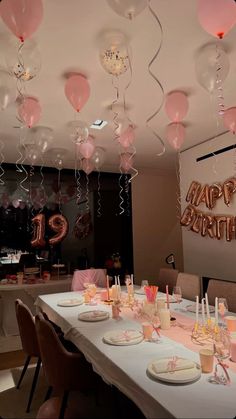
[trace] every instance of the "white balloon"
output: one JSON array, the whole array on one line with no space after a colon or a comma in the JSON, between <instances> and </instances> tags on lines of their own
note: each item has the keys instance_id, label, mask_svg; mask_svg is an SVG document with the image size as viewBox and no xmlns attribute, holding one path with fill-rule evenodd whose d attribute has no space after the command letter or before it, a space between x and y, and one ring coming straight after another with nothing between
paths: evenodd
<instances>
[{"instance_id":1,"label":"white balloon","mask_svg":"<svg viewBox=\"0 0 236 419\"><path fill-rule=\"evenodd\" d=\"M38 146L32 145L28 147L27 148L27 158L29 161L31 165L35 165L36 161L38 161L41 156L41 154L37 147Z\"/></svg>"},{"instance_id":2,"label":"white balloon","mask_svg":"<svg viewBox=\"0 0 236 419\"><path fill-rule=\"evenodd\" d=\"M71 140L75 143L78 144L87 140L89 135L89 128L86 122L85 121L75 120L70 122L67 125L68 132Z\"/></svg>"},{"instance_id":3,"label":"white balloon","mask_svg":"<svg viewBox=\"0 0 236 419\"><path fill-rule=\"evenodd\" d=\"M92 157L91 159L93 163L96 170L99 171L104 163L105 159L105 149L101 147L96 147Z\"/></svg>"},{"instance_id":4,"label":"white balloon","mask_svg":"<svg viewBox=\"0 0 236 419\"><path fill-rule=\"evenodd\" d=\"M15 83L13 78L6 71L2 70L0 70L0 108L1 110L5 110L11 103L15 102L17 96Z\"/></svg>"},{"instance_id":5,"label":"white balloon","mask_svg":"<svg viewBox=\"0 0 236 419\"><path fill-rule=\"evenodd\" d=\"M19 48L19 42L11 39L5 49L5 59L7 67L10 73L18 79L25 81L31 80L33 78L38 74L41 68L41 56L36 42L32 39L27 39Z\"/></svg>"},{"instance_id":6,"label":"white balloon","mask_svg":"<svg viewBox=\"0 0 236 419\"><path fill-rule=\"evenodd\" d=\"M37 127L32 127L29 131L28 129L28 134L26 139L26 143L30 143L34 144L38 148L41 153L45 153L49 147L52 143L54 134L53 133L53 129L45 126L35 126Z\"/></svg>"},{"instance_id":7,"label":"white balloon","mask_svg":"<svg viewBox=\"0 0 236 419\"><path fill-rule=\"evenodd\" d=\"M113 31L106 34L103 41L103 44L100 49L100 61L102 66L107 73L112 75L119 76L124 73L129 69L130 65L130 49L127 44L126 40L123 34L117 31Z\"/></svg>"},{"instance_id":8,"label":"white balloon","mask_svg":"<svg viewBox=\"0 0 236 419\"><path fill-rule=\"evenodd\" d=\"M230 66L229 59L226 52L223 49L221 45L214 43L205 45L199 49L196 55L195 66L196 76L198 81L200 85L206 89L210 93L214 91L217 87L217 80L223 82L226 78L228 74Z\"/></svg>"},{"instance_id":9,"label":"white balloon","mask_svg":"<svg viewBox=\"0 0 236 419\"><path fill-rule=\"evenodd\" d=\"M131 20L132 19L139 14L146 8L147 4L147 0L107 0L108 3L113 10L119 15Z\"/></svg>"},{"instance_id":10,"label":"white balloon","mask_svg":"<svg viewBox=\"0 0 236 419\"><path fill-rule=\"evenodd\" d=\"M65 159L68 154L68 150L63 148L52 148L47 151L47 154L49 154L51 159L51 161L54 167L59 170L63 169L63 168L65 164Z\"/></svg>"}]
</instances>

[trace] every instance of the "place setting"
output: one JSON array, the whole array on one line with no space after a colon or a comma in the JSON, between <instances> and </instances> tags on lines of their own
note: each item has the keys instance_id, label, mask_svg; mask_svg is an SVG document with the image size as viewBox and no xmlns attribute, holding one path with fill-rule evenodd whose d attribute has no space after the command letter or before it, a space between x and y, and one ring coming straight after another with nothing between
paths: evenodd
<instances>
[{"instance_id":1,"label":"place setting","mask_svg":"<svg viewBox=\"0 0 236 419\"><path fill-rule=\"evenodd\" d=\"M110 317L110 315L107 311L101 310L88 310L90 311L86 311L79 313L78 317L78 321L79 320L87 322L96 322L106 320Z\"/></svg>"},{"instance_id":2,"label":"place setting","mask_svg":"<svg viewBox=\"0 0 236 419\"><path fill-rule=\"evenodd\" d=\"M82 305L84 303L84 299L82 298L73 298L69 299L64 299L57 302L57 306L64 307L72 307Z\"/></svg>"},{"instance_id":3,"label":"place setting","mask_svg":"<svg viewBox=\"0 0 236 419\"><path fill-rule=\"evenodd\" d=\"M141 343L144 339L143 333L141 331L130 329L122 329L118 330L112 330L105 333L103 337L103 341L108 344L118 346L124 346L135 345Z\"/></svg>"},{"instance_id":4,"label":"place setting","mask_svg":"<svg viewBox=\"0 0 236 419\"><path fill-rule=\"evenodd\" d=\"M163 382L175 384L185 384L194 382L198 380L201 376L201 369L200 365L196 362L189 359L176 356L171 357L160 358L150 361L147 367L147 375L150 377Z\"/></svg>"}]
</instances>

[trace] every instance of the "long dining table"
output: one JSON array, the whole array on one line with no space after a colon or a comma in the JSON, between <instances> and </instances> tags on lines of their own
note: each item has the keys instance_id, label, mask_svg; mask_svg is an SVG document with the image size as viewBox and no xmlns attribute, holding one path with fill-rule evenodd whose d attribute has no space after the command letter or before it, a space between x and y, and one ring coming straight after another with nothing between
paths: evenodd
<instances>
[{"instance_id":1,"label":"long dining table","mask_svg":"<svg viewBox=\"0 0 236 419\"><path fill-rule=\"evenodd\" d=\"M144 340L138 344L127 346L118 346L105 343L103 337L105 333L115 330L142 330L141 323L134 311L128 307L122 308L119 319L113 319L111 305L106 305L98 299L97 304L92 306L84 303L73 307L62 307L57 304L62 300L80 298L82 292L68 292L59 294L40 295L35 302L36 306L47 314L51 320L61 327L66 337L74 343L92 365L94 370L109 384L115 386L137 405L146 418L236 418L236 379L235 368L228 368L231 380L230 385L213 384L208 381L210 374L202 373L199 379L190 383L176 384L160 381L151 377L147 371L147 366L151 361L166 357L184 357L199 364L199 348L191 347L191 331L189 326L194 320L196 314L186 311L186 307L194 302L183 300L180 305L173 302L170 304L171 312L177 319L177 324L171 327L171 331L161 331L161 336L149 341ZM78 319L79 314L89 310L102 310L109 313L109 319L97 322L86 322ZM144 296L136 295L137 299L142 300ZM159 298L162 293L158 293Z\"/></svg>"}]
</instances>

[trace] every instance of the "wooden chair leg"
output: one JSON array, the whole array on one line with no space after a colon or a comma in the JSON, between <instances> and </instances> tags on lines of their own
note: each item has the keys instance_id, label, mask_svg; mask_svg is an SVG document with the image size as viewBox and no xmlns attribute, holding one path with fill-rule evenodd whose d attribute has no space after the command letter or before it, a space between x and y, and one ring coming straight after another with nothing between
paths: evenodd
<instances>
[{"instance_id":1,"label":"wooden chair leg","mask_svg":"<svg viewBox=\"0 0 236 419\"><path fill-rule=\"evenodd\" d=\"M60 411L59 418L60 419L64 419L65 409L66 411L68 397L69 393L69 391L65 391L63 395L63 397Z\"/></svg>"},{"instance_id":2,"label":"wooden chair leg","mask_svg":"<svg viewBox=\"0 0 236 419\"><path fill-rule=\"evenodd\" d=\"M27 356L20 378L16 388L19 389L24 376L29 364L31 357L32 356Z\"/></svg>"},{"instance_id":3,"label":"wooden chair leg","mask_svg":"<svg viewBox=\"0 0 236 419\"><path fill-rule=\"evenodd\" d=\"M36 366L33 380L30 393L29 399L26 411L28 413L30 410L31 404L35 389L37 382L38 377L41 364L41 359L39 358Z\"/></svg>"},{"instance_id":4,"label":"wooden chair leg","mask_svg":"<svg viewBox=\"0 0 236 419\"><path fill-rule=\"evenodd\" d=\"M44 402L45 402L50 398L53 388L52 386L49 386L47 390L47 392L45 396Z\"/></svg>"}]
</instances>

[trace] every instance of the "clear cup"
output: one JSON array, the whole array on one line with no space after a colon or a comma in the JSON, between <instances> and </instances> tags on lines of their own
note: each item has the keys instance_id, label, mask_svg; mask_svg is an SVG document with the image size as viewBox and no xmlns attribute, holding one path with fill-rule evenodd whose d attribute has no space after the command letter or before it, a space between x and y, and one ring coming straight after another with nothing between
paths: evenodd
<instances>
[{"instance_id":1,"label":"clear cup","mask_svg":"<svg viewBox=\"0 0 236 419\"><path fill-rule=\"evenodd\" d=\"M145 340L150 341L152 340L152 335L154 328L153 330L153 325L151 323L147 322L143 322L142 324L142 328L144 337Z\"/></svg>"},{"instance_id":2,"label":"clear cup","mask_svg":"<svg viewBox=\"0 0 236 419\"><path fill-rule=\"evenodd\" d=\"M214 353L213 349L209 349L205 348L199 351L200 363L202 372L205 373L210 373L213 371L214 359Z\"/></svg>"}]
</instances>

